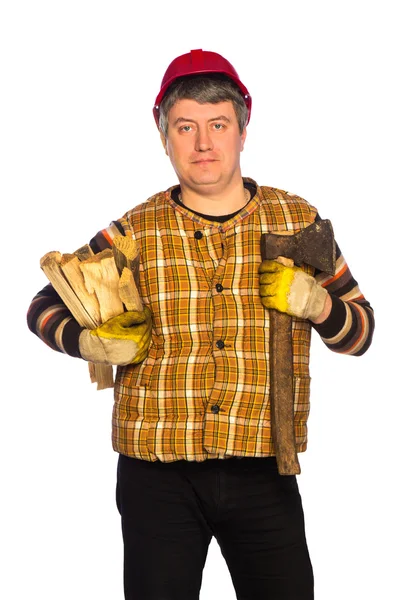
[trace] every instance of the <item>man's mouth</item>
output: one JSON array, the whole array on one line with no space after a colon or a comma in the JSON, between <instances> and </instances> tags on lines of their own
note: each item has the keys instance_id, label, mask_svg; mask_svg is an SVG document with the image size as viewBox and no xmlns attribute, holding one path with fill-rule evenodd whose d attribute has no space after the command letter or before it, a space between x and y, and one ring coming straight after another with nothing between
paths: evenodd
<instances>
[{"instance_id":1,"label":"man's mouth","mask_svg":"<svg viewBox=\"0 0 400 600\"><path fill-rule=\"evenodd\" d=\"M194 161L193 160L194 164L204 163L215 162L215 159L201 159L203 160Z\"/></svg>"}]
</instances>

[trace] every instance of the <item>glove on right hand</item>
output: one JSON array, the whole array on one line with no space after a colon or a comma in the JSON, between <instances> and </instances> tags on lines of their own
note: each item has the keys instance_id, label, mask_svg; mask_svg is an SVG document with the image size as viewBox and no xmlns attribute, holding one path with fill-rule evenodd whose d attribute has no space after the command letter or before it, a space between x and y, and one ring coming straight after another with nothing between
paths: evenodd
<instances>
[{"instance_id":1,"label":"glove on right hand","mask_svg":"<svg viewBox=\"0 0 400 600\"><path fill-rule=\"evenodd\" d=\"M269 309L274 309L287 314L300 318L313 320L319 317L324 309L326 298L328 294L327 290L317 283L314 277L308 274L298 267L291 267L285 266L274 260L264 260L260 265L259 269L260 277L260 291L261 301L264 306Z\"/></svg>"},{"instance_id":2,"label":"glove on right hand","mask_svg":"<svg viewBox=\"0 0 400 600\"><path fill-rule=\"evenodd\" d=\"M82 358L90 362L121 366L129 364L137 364L143 361L146 356L151 339L152 322L150 310L145 306L143 311L129 311L121 314L107 321L95 329L91 330L85 329L81 332L79 339L79 348Z\"/></svg>"}]
</instances>

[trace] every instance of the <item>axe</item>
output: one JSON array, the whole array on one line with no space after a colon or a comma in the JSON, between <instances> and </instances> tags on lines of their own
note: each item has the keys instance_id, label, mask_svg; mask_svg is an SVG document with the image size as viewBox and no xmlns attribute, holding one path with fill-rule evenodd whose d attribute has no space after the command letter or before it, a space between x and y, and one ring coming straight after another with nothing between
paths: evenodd
<instances>
[{"instance_id":1,"label":"axe","mask_svg":"<svg viewBox=\"0 0 400 600\"><path fill-rule=\"evenodd\" d=\"M292 320L290 315L274 310L270 310L270 373L271 377L270 396L272 438L274 445L279 473L283 475L300 474L300 467L296 451L294 419L293 366L292 335ZM334 276L336 259L334 235L330 220L320 220L294 234L287 232L277 234L273 233L266 233L261 235L261 252L262 260L275 260L286 266L307 264L329 274Z\"/></svg>"}]
</instances>

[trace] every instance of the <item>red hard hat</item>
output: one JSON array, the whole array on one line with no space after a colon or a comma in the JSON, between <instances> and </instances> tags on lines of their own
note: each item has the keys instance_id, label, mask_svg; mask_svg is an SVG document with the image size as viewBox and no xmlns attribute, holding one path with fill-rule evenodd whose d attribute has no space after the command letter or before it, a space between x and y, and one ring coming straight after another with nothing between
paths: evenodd
<instances>
[{"instance_id":1,"label":"red hard hat","mask_svg":"<svg viewBox=\"0 0 400 600\"><path fill-rule=\"evenodd\" d=\"M248 90L240 80L238 74L232 65L223 57L216 53L199 49L191 51L174 59L167 68L162 81L160 91L155 101L153 112L157 127L159 122L159 106L169 86L179 77L205 73L223 73L235 82L238 86L243 94L245 103L248 109L248 124L250 117L252 100Z\"/></svg>"}]
</instances>

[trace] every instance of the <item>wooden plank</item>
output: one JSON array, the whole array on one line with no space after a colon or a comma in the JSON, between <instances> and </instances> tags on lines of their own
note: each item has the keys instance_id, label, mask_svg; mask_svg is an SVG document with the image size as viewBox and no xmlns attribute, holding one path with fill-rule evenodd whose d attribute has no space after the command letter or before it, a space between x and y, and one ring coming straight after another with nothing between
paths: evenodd
<instances>
[{"instance_id":1,"label":"wooden plank","mask_svg":"<svg viewBox=\"0 0 400 600\"><path fill-rule=\"evenodd\" d=\"M80 268L84 276L85 286L89 293L95 293L100 307L101 321L102 323L124 312L124 308L118 292L119 274L114 259L113 253L111 249L107 249L80 263Z\"/></svg>"},{"instance_id":2,"label":"wooden plank","mask_svg":"<svg viewBox=\"0 0 400 600\"><path fill-rule=\"evenodd\" d=\"M81 264L78 258L75 254L63 254L60 266L64 275L85 309L96 324L96 326L101 325L101 317L100 306L95 292L89 293L85 285L84 277L80 265Z\"/></svg>"},{"instance_id":3,"label":"wooden plank","mask_svg":"<svg viewBox=\"0 0 400 600\"><path fill-rule=\"evenodd\" d=\"M139 293L135 284L133 275L132 271L128 268L124 266L121 276L119 280L119 294L120 298L128 311L132 310L141 311L143 310L143 305Z\"/></svg>"},{"instance_id":4,"label":"wooden plank","mask_svg":"<svg viewBox=\"0 0 400 600\"><path fill-rule=\"evenodd\" d=\"M92 317L85 308L63 273L61 266L62 260L62 256L60 252L54 251L48 253L41 258L40 265L49 280L73 316L80 326L90 329L96 328L98 324ZM113 371L112 366L97 364L96 365L89 363L89 370L92 382L97 381L97 390L113 387Z\"/></svg>"}]
</instances>

